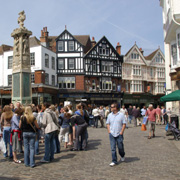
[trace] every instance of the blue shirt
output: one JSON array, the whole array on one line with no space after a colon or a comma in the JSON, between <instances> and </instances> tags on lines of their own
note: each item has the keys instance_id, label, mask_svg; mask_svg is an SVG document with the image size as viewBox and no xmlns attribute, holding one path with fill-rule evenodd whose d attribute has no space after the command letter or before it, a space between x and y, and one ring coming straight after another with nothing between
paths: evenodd
<instances>
[{"instance_id":1,"label":"blue shirt","mask_svg":"<svg viewBox=\"0 0 180 180\"><path fill-rule=\"evenodd\" d=\"M106 124L109 124L110 126L110 134L111 132L112 136L116 137L119 136L122 129L123 124L126 124L125 117L125 115L123 113L119 112L118 111L115 115L112 111L108 116Z\"/></svg>"},{"instance_id":2,"label":"blue shirt","mask_svg":"<svg viewBox=\"0 0 180 180\"><path fill-rule=\"evenodd\" d=\"M19 116L15 114L14 114L11 120L11 129L14 130L19 130L19 126L20 116Z\"/></svg>"}]
</instances>

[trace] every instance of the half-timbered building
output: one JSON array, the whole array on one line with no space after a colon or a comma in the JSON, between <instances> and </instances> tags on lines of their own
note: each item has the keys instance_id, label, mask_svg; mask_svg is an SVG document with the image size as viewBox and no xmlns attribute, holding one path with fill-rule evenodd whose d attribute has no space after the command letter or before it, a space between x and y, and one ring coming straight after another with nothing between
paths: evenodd
<instances>
[{"instance_id":1,"label":"half-timbered building","mask_svg":"<svg viewBox=\"0 0 180 180\"><path fill-rule=\"evenodd\" d=\"M119 54L117 51L111 44L105 36L104 36L88 51L84 57L85 71L85 90L88 95L88 96L93 103L98 104L109 104L113 101L115 101L120 102L120 101L122 97L121 89L122 69L123 57L120 53L120 46L118 43L117 49L119 50Z\"/></svg>"},{"instance_id":2,"label":"half-timbered building","mask_svg":"<svg viewBox=\"0 0 180 180\"><path fill-rule=\"evenodd\" d=\"M89 103L104 104L106 99L107 105L111 101L120 100L121 95L120 90L120 82L122 74L121 69L123 60L123 56L117 53L117 52L105 36L97 43L96 43L94 39L91 41L89 36L85 35L78 36L74 36L69 32L65 29L56 39L57 66L57 76L60 96L60 101L68 100L73 102L76 101L86 101Z\"/></svg>"},{"instance_id":3,"label":"half-timbered building","mask_svg":"<svg viewBox=\"0 0 180 180\"><path fill-rule=\"evenodd\" d=\"M161 96L164 95L165 89L165 61L164 56L162 52L159 48L147 56L144 56L143 52L144 51L135 44L126 54L124 60L122 71L123 86L124 96L123 103L126 105L132 104L135 105L142 107L143 105L147 105L150 103L152 103L156 105L161 103L159 101Z\"/></svg>"}]
</instances>

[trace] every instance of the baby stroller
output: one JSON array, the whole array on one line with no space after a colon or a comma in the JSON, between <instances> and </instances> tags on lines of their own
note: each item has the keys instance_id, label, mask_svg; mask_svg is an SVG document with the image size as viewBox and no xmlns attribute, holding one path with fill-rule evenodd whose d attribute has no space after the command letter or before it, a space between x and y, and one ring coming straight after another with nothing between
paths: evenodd
<instances>
[{"instance_id":1,"label":"baby stroller","mask_svg":"<svg viewBox=\"0 0 180 180\"><path fill-rule=\"evenodd\" d=\"M174 137L175 140L180 140L180 131L177 127L176 129L176 125L174 121L173 120L172 124L168 124L168 128L167 133L170 132L171 132Z\"/></svg>"}]
</instances>

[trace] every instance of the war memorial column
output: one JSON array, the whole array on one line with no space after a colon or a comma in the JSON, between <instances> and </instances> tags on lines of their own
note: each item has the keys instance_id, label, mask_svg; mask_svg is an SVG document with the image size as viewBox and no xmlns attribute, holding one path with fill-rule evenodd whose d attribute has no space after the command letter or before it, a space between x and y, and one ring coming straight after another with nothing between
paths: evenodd
<instances>
[{"instance_id":1,"label":"war memorial column","mask_svg":"<svg viewBox=\"0 0 180 180\"><path fill-rule=\"evenodd\" d=\"M13 55L12 82L12 103L19 102L24 105L26 105L31 104L32 100L32 96L31 79L31 73L30 56L29 37L32 33L33 32L27 30L24 26L24 21L26 18L24 11L23 11L19 13L18 24L19 24L19 28L15 29L12 33L11 35L14 39Z\"/></svg>"}]
</instances>

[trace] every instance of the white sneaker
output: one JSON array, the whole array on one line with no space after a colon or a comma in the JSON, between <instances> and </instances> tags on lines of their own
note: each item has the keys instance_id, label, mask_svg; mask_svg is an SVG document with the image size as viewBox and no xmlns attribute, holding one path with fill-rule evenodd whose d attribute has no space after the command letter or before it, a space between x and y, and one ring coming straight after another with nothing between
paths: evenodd
<instances>
[{"instance_id":1,"label":"white sneaker","mask_svg":"<svg viewBox=\"0 0 180 180\"><path fill-rule=\"evenodd\" d=\"M125 160L125 156L123 157L121 157L121 161L124 162Z\"/></svg>"},{"instance_id":2,"label":"white sneaker","mask_svg":"<svg viewBox=\"0 0 180 180\"><path fill-rule=\"evenodd\" d=\"M113 162L109 164L111 167L115 166L116 164Z\"/></svg>"}]
</instances>

